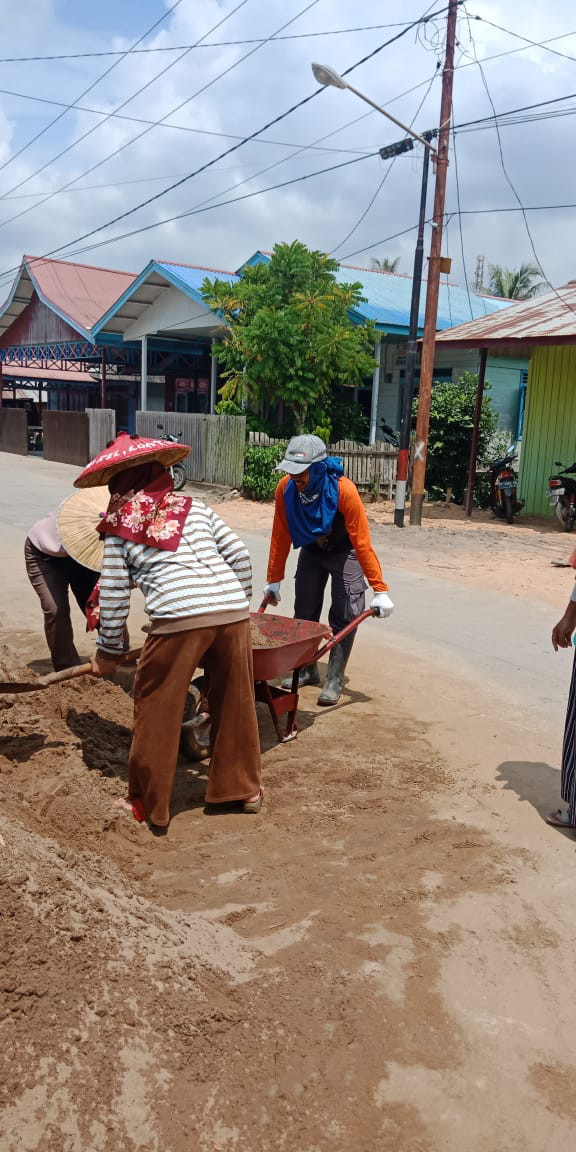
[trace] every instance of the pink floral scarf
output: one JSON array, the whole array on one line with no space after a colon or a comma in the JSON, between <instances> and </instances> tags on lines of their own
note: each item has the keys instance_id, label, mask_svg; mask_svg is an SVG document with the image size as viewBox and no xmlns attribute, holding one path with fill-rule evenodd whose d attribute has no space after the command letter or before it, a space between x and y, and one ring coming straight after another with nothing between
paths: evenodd
<instances>
[{"instance_id":1,"label":"pink floral scarf","mask_svg":"<svg viewBox=\"0 0 576 1152\"><path fill-rule=\"evenodd\" d=\"M97 529L103 535L108 534L151 547L172 552L177 550L192 502L192 498L176 495L173 490L173 481L168 470L157 462L124 471L112 479L109 485L111 496L109 506Z\"/></svg>"}]
</instances>

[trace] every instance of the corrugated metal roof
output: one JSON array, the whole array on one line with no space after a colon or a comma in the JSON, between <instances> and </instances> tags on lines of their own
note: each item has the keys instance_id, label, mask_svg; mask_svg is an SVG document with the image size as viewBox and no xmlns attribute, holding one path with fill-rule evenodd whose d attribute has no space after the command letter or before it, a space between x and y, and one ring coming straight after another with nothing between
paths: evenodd
<instances>
[{"instance_id":1,"label":"corrugated metal roof","mask_svg":"<svg viewBox=\"0 0 576 1152\"><path fill-rule=\"evenodd\" d=\"M412 276L359 268L342 264L336 274L339 283L360 282L368 302L359 306L357 311L361 317L372 320L381 328L407 329L409 325L412 284ZM442 281L440 286L437 329L441 330L459 325L466 321L487 316L509 306L509 301L477 294L450 282ZM420 299L419 326L423 329L427 282L423 281Z\"/></svg>"},{"instance_id":2,"label":"corrugated metal roof","mask_svg":"<svg viewBox=\"0 0 576 1152\"><path fill-rule=\"evenodd\" d=\"M555 291L538 296L532 300L512 303L504 315L494 315L481 320L464 324L437 337L438 342L466 347L492 347L517 345L576 344L576 282L571 282L565 286Z\"/></svg>"},{"instance_id":3,"label":"corrugated metal roof","mask_svg":"<svg viewBox=\"0 0 576 1152\"><path fill-rule=\"evenodd\" d=\"M76 369L67 370L52 368L43 369L36 367L19 367L12 365L2 365L2 380L5 385L9 385L11 381L35 380L40 381L76 383L89 385L95 382L90 372L82 371L79 364Z\"/></svg>"},{"instance_id":4,"label":"corrugated metal roof","mask_svg":"<svg viewBox=\"0 0 576 1152\"><path fill-rule=\"evenodd\" d=\"M155 268L165 271L172 278L176 277L187 289L200 294L202 284L206 278L211 276L230 283L237 281L239 277L234 273L222 271L212 268L183 264L178 264L166 261L155 261Z\"/></svg>"},{"instance_id":5,"label":"corrugated metal roof","mask_svg":"<svg viewBox=\"0 0 576 1152\"><path fill-rule=\"evenodd\" d=\"M25 256L7 301L0 309L0 334L5 331L21 313L30 301L34 289L45 304L89 339L90 330L133 281L135 276L131 273L59 260Z\"/></svg>"}]
</instances>

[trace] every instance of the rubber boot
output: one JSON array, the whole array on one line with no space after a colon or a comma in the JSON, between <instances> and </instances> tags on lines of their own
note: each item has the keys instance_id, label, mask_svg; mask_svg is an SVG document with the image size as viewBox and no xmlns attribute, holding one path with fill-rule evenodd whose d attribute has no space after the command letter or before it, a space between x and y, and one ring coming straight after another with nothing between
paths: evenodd
<instances>
[{"instance_id":1,"label":"rubber boot","mask_svg":"<svg viewBox=\"0 0 576 1152\"><path fill-rule=\"evenodd\" d=\"M322 706L332 706L338 703L342 690L345 670L354 641L354 634L340 641L330 652L328 668L323 689L316 702Z\"/></svg>"},{"instance_id":2,"label":"rubber boot","mask_svg":"<svg viewBox=\"0 0 576 1152\"><path fill-rule=\"evenodd\" d=\"M320 684L320 678L318 665L316 662L299 670L298 687L301 688L309 685L316 686ZM287 689L291 689L292 685L292 674L281 682L281 687Z\"/></svg>"}]
</instances>

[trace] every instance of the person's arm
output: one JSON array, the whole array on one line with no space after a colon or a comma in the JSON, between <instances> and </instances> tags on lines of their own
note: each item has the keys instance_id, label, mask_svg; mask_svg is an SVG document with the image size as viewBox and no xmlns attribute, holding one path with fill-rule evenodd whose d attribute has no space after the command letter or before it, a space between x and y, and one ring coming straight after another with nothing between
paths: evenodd
<instances>
[{"instance_id":1,"label":"person's arm","mask_svg":"<svg viewBox=\"0 0 576 1152\"><path fill-rule=\"evenodd\" d=\"M279 584L284 577L286 563L292 544L291 534L289 530L285 507L284 492L290 477L284 476L276 488L274 517L270 545L267 570L267 584Z\"/></svg>"},{"instance_id":2,"label":"person's arm","mask_svg":"<svg viewBox=\"0 0 576 1152\"><path fill-rule=\"evenodd\" d=\"M338 508L344 519L346 528L366 580L375 593L388 592L388 586L383 579L380 563L371 543L370 530L366 512L356 486L348 478L344 477L339 481L339 495Z\"/></svg>"},{"instance_id":3,"label":"person's arm","mask_svg":"<svg viewBox=\"0 0 576 1152\"><path fill-rule=\"evenodd\" d=\"M99 636L97 643L97 654L93 661L93 673L98 674L106 674L122 654L125 646L125 629L130 606L130 577L124 554L122 538L105 536L102 570L100 580L99 606L100 610Z\"/></svg>"},{"instance_id":4,"label":"person's arm","mask_svg":"<svg viewBox=\"0 0 576 1152\"><path fill-rule=\"evenodd\" d=\"M572 640L572 635L576 626L576 583L563 616L554 627L552 633L552 644L555 651L559 648L570 648Z\"/></svg>"},{"instance_id":5,"label":"person's arm","mask_svg":"<svg viewBox=\"0 0 576 1152\"><path fill-rule=\"evenodd\" d=\"M212 522L215 540L218 551L224 560L234 572L248 600L252 597L252 569L249 551L239 537L212 511Z\"/></svg>"}]
</instances>

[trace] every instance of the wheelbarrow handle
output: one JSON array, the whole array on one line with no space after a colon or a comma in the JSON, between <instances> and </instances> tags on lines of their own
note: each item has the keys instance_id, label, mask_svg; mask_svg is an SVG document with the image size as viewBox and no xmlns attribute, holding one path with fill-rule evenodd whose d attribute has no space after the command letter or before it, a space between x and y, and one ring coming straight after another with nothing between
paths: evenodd
<instances>
[{"instance_id":1,"label":"wheelbarrow handle","mask_svg":"<svg viewBox=\"0 0 576 1152\"><path fill-rule=\"evenodd\" d=\"M318 650L314 658L316 661L332 650L338 643L355 631L362 622L371 617L378 615L377 611L368 608L351 621L339 632L332 636L330 640Z\"/></svg>"},{"instance_id":2,"label":"wheelbarrow handle","mask_svg":"<svg viewBox=\"0 0 576 1152\"><path fill-rule=\"evenodd\" d=\"M266 593L257 611L259 615L260 614L265 612L268 605L274 603L274 597L270 593Z\"/></svg>"}]
</instances>

